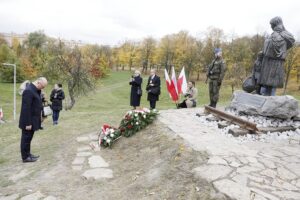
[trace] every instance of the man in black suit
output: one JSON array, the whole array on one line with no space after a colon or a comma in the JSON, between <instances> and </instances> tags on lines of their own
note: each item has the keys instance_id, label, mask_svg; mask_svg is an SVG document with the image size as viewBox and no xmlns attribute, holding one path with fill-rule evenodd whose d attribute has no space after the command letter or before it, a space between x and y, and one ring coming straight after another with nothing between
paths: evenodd
<instances>
[{"instance_id":1,"label":"man in black suit","mask_svg":"<svg viewBox=\"0 0 300 200\"><path fill-rule=\"evenodd\" d=\"M146 89L148 93L147 99L150 103L150 109L155 109L156 105L156 101L160 100L159 99L160 91L160 77L156 75L156 73L155 69L152 69L150 72L150 74L147 85Z\"/></svg>"},{"instance_id":2,"label":"man in black suit","mask_svg":"<svg viewBox=\"0 0 300 200\"><path fill-rule=\"evenodd\" d=\"M33 137L35 131L39 130L41 126L41 114L43 109L41 95L41 90L46 87L47 83L47 78L42 77L31 83L27 86L22 95L22 101L20 117L19 123L19 127L22 131L21 142L21 153L23 162L35 162L39 156L32 155L30 151L31 141Z\"/></svg>"}]
</instances>

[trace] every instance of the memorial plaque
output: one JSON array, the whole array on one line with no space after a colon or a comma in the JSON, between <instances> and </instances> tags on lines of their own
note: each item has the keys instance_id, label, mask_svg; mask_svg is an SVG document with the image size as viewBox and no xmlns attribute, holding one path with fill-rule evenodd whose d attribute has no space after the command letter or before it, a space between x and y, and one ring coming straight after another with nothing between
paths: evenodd
<instances>
[{"instance_id":1,"label":"memorial plaque","mask_svg":"<svg viewBox=\"0 0 300 200\"><path fill-rule=\"evenodd\" d=\"M250 105L255 107L262 108L262 107L266 100L266 98L262 96L256 95L245 93L240 93L237 97L236 99L237 103L241 104Z\"/></svg>"}]
</instances>

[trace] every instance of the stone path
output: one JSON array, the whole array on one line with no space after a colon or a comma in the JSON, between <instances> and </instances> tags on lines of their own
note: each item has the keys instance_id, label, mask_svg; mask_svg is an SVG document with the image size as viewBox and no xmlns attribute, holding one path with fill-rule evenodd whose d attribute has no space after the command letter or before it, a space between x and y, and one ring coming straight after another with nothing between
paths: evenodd
<instances>
[{"instance_id":1,"label":"stone path","mask_svg":"<svg viewBox=\"0 0 300 200\"><path fill-rule=\"evenodd\" d=\"M194 174L213 183L214 188L218 191L233 199L240 200L278 200L282 199L299 200L300 196L300 145L297 143L290 143L288 139L266 143L255 141L240 143L238 141L220 134L218 129L201 124L195 115L200 112L204 112L200 107L193 109L186 109L161 111L158 119L186 141L192 147L198 151L206 151L210 157L206 165L201 165L193 170Z\"/></svg>"},{"instance_id":2,"label":"stone path","mask_svg":"<svg viewBox=\"0 0 300 200\"><path fill-rule=\"evenodd\" d=\"M5 196L2 196L0 193L0 200L18 200L16 199L21 200L56 200L57 198L53 196L48 196L44 194L43 195L40 191L36 191L36 192L26 195L22 197L18 194L14 194Z\"/></svg>"},{"instance_id":3,"label":"stone path","mask_svg":"<svg viewBox=\"0 0 300 200\"><path fill-rule=\"evenodd\" d=\"M80 175L87 179L96 179L94 180L109 178L113 178L113 172L110 168L109 170L109 164L98 154L100 153L95 153L100 151L100 149L97 142L98 138L97 133L92 133L85 136L81 136L76 138L76 139L79 144L79 148L78 146L76 156L74 159L72 163L72 169L75 171L84 172Z\"/></svg>"}]
</instances>

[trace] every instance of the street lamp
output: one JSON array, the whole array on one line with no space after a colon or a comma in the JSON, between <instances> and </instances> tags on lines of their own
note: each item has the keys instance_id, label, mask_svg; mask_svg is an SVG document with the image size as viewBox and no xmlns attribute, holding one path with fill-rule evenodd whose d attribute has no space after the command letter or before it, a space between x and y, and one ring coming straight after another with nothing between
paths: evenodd
<instances>
[{"instance_id":1,"label":"street lamp","mask_svg":"<svg viewBox=\"0 0 300 200\"><path fill-rule=\"evenodd\" d=\"M13 94L14 98L13 96L14 100L14 120L16 120L16 64L5 63L1 63L3 64L1 65L14 67L14 92Z\"/></svg>"}]
</instances>

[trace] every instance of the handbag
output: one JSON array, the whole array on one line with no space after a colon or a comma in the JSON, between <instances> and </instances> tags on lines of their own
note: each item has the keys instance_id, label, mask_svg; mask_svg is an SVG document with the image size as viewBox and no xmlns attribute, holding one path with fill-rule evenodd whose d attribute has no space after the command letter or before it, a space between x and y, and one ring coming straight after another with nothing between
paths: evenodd
<instances>
[{"instance_id":1,"label":"handbag","mask_svg":"<svg viewBox=\"0 0 300 200\"><path fill-rule=\"evenodd\" d=\"M52 115L52 110L50 106L48 105L49 106L44 106L43 108L43 112L42 113L44 117L51 115Z\"/></svg>"},{"instance_id":2,"label":"handbag","mask_svg":"<svg viewBox=\"0 0 300 200\"><path fill-rule=\"evenodd\" d=\"M138 96L142 96L142 89L139 87L137 90L137 94Z\"/></svg>"},{"instance_id":3,"label":"handbag","mask_svg":"<svg viewBox=\"0 0 300 200\"><path fill-rule=\"evenodd\" d=\"M250 93L254 91L255 89L255 83L252 77L253 76L250 76L246 78L243 83L242 87L245 92Z\"/></svg>"},{"instance_id":4,"label":"handbag","mask_svg":"<svg viewBox=\"0 0 300 200\"><path fill-rule=\"evenodd\" d=\"M150 93L154 95L160 95L160 87L154 87L150 89L149 92Z\"/></svg>"}]
</instances>

